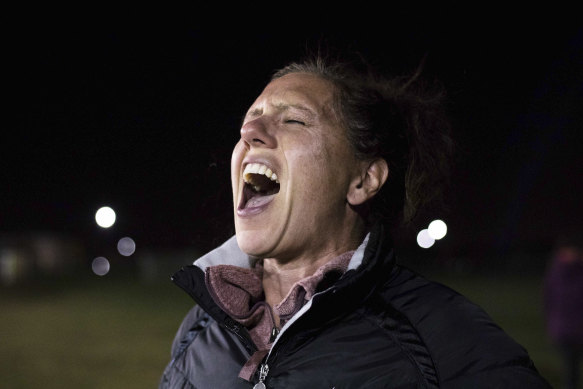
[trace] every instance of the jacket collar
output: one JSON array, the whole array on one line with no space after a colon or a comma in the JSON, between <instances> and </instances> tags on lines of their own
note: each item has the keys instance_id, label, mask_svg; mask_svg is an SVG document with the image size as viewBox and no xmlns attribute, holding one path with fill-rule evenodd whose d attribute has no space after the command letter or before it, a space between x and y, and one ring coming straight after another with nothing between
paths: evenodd
<instances>
[{"instance_id":1,"label":"jacket collar","mask_svg":"<svg viewBox=\"0 0 583 389\"><path fill-rule=\"evenodd\" d=\"M392 246L392 242L385 227L379 223L371 231L355 252L344 275L332 286L325 291L317 294L293 318L297 319L302 316L300 322L309 323L310 327L317 326L323 321L332 320L341 316L345 312L355 309L360 305L390 278L395 262ZM243 327L228 316L212 299L205 284L205 269L209 266L221 264L237 264L242 267L251 268L256 258L251 257L242 252L237 245L236 238L232 237L220 246L196 260L194 264L183 268L172 276L172 281L184 290L212 317L218 322L223 324L241 337L250 351L255 351L251 341ZM285 326L289 327L295 320L291 320ZM319 307L311 309L313 302Z\"/></svg>"},{"instance_id":2,"label":"jacket collar","mask_svg":"<svg viewBox=\"0 0 583 389\"><path fill-rule=\"evenodd\" d=\"M343 304L335 304L344 308L351 309L361 304L379 288L383 286L391 278L396 262L393 247L392 240L389 235L387 228L381 224L376 224L371 230L364 242L354 254L360 256L355 261L351 261L347 270L341 278L328 290L333 293L324 293L316 296L319 300L326 301L330 298L336 301L343 301Z\"/></svg>"},{"instance_id":3,"label":"jacket collar","mask_svg":"<svg viewBox=\"0 0 583 389\"><path fill-rule=\"evenodd\" d=\"M226 264L244 268L252 268L257 258L248 255L241 251L237 243L236 236L234 235L220 246L206 254L195 260L193 264L203 271L205 271L208 266L222 265ZM369 241L370 233L369 233L354 253L348 266L348 270L350 270L358 268L362 262L364 257L365 249Z\"/></svg>"}]
</instances>

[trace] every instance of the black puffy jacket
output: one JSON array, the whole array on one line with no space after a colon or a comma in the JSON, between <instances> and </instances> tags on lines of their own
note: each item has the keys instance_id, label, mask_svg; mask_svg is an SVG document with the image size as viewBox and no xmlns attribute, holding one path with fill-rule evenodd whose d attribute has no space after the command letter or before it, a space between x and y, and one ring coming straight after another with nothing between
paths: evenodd
<instances>
[{"instance_id":1,"label":"black puffy jacket","mask_svg":"<svg viewBox=\"0 0 583 389\"><path fill-rule=\"evenodd\" d=\"M263 363L267 373L263 382L267 388L336 388L550 388L537 372L526 351L499 328L483 310L447 287L427 280L395 263L393 250L381 226L370 234L368 241L359 248L362 261L357 268L351 268L331 286L317 294L284 327ZM252 388L259 380L259 370L251 383L238 378L239 371L256 349L245 328L225 314L212 300L205 286L203 269L217 259L245 266L249 259L237 251L236 242L232 239L222 246L174 275L173 281L187 292L198 304L186 316L176 336L172 349L172 360L166 367L159 388Z\"/></svg>"}]
</instances>

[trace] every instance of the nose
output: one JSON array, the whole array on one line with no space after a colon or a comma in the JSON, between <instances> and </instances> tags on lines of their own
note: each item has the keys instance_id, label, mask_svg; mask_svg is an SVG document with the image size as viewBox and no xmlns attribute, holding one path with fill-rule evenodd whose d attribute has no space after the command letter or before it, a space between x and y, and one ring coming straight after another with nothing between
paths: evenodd
<instances>
[{"instance_id":1,"label":"nose","mask_svg":"<svg viewBox=\"0 0 583 389\"><path fill-rule=\"evenodd\" d=\"M265 117L259 117L246 122L241 129L241 137L249 148L254 147L276 148L277 144L276 140L270 129L269 123Z\"/></svg>"}]
</instances>

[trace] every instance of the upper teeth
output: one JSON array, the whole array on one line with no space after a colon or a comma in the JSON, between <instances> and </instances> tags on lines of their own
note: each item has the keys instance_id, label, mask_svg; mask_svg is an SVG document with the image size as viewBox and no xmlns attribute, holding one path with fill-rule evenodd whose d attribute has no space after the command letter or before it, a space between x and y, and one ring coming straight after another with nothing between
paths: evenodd
<instances>
[{"instance_id":1,"label":"upper teeth","mask_svg":"<svg viewBox=\"0 0 583 389\"><path fill-rule=\"evenodd\" d=\"M250 174L259 174L264 175L279 184L279 181L276 174L273 172L265 165L258 163L251 163L246 166L243 173L244 181L247 183L251 183L250 178Z\"/></svg>"}]
</instances>

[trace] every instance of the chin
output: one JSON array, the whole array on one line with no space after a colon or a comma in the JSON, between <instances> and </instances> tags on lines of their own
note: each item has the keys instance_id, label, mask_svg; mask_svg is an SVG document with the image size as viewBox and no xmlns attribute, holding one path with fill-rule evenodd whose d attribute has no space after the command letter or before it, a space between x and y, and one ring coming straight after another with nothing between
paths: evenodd
<instances>
[{"instance_id":1,"label":"chin","mask_svg":"<svg viewBox=\"0 0 583 389\"><path fill-rule=\"evenodd\" d=\"M236 236L237 242L239 247L242 251L248 255L255 257L264 257L270 251L264 235L256 231L244 231L237 231Z\"/></svg>"}]
</instances>

